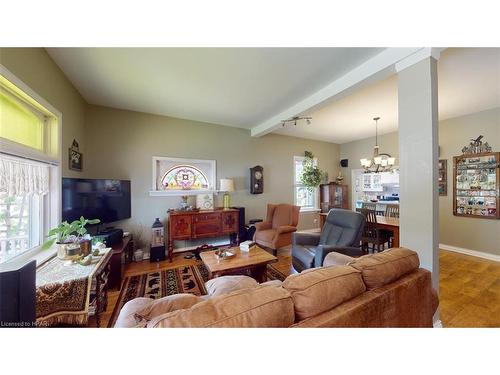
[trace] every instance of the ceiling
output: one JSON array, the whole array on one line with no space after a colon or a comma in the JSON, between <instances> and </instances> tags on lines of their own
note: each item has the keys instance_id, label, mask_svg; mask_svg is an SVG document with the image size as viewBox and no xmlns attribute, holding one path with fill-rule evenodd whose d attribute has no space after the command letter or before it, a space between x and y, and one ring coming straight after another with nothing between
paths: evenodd
<instances>
[{"instance_id":1,"label":"ceiling","mask_svg":"<svg viewBox=\"0 0 500 375\"><path fill-rule=\"evenodd\" d=\"M313 117L311 125L299 122L296 126L291 125L278 129L274 133L319 140L324 140L340 144L373 136L375 132L373 117L380 116L379 127L379 134L383 134L396 131L398 127L398 104L397 77L394 75L386 79L365 87L346 97L325 105L318 109L304 114ZM492 108L500 107L500 48L449 48L442 52L438 64L438 81L439 119L443 120Z\"/></svg>"},{"instance_id":2,"label":"ceiling","mask_svg":"<svg viewBox=\"0 0 500 375\"><path fill-rule=\"evenodd\" d=\"M383 48L48 48L47 51L88 103L112 107L244 128L250 128L278 113L318 90L383 50Z\"/></svg>"},{"instance_id":3,"label":"ceiling","mask_svg":"<svg viewBox=\"0 0 500 375\"><path fill-rule=\"evenodd\" d=\"M93 104L249 129L289 108L384 50L383 48L47 48L48 52L89 104ZM379 133L383 134L397 130L398 119L397 100L397 76L393 76L359 89L350 95L328 101L304 114L313 117L312 124L300 123L276 129L274 133L332 142L339 144L374 136L373 117L380 116ZM439 116L441 120L500 106L500 48L448 48L442 52L438 64Z\"/></svg>"}]
</instances>

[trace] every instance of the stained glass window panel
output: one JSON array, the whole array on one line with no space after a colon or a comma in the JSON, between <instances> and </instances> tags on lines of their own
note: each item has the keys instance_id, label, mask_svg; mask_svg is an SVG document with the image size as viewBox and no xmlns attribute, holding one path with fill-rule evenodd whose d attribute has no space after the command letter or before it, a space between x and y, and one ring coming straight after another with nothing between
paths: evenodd
<instances>
[{"instance_id":1,"label":"stained glass window panel","mask_svg":"<svg viewBox=\"0 0 500 375\"><path fill-rule=\"evenodd\" d=\"M168 170L164 175L161 181L162 187L166 190L201 190L209 188L208 178L203 172L194 166L186 165L178 165Z\"/></svg>"}]
</instances>

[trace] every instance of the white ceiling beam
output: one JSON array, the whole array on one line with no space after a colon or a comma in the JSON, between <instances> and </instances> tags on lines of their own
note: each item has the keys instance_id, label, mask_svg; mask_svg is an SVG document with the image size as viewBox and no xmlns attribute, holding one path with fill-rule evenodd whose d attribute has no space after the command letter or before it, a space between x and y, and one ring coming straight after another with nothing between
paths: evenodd
<instances>
[{"instance_id":1,"label":"white ceiling beam","mask_svg":"<svg viewBox=\"0 0 500 375\"><path fill-rule=\"evenodd\" d=\"M428 57L432 57L436 60L439 60L441 52L446 48L439 48L434 47L430 48L423 48L416 52L401 60L395 64L395 69L397 73L423 60Z\"/></svg>"},{"instance_id":2,"label":"white ceiling beam","mask_svg":"<svg viewBox=\"0 0 500 375\"><path fill-rule=\"evenodd\" d=\"M313 94L292 106L251 129L251 136L255 137L259 137L269 133L278 128L283 120L302 114L306 111L313 109L326 101L334 98L338 99L351 93L362 85L386 78L392 74L396 73L395 65L399 62L406 59L410 56L416 54L420 51L429 49L420 47L418 48L388 48L360 65Z\"/></svg>"}]
</instances>

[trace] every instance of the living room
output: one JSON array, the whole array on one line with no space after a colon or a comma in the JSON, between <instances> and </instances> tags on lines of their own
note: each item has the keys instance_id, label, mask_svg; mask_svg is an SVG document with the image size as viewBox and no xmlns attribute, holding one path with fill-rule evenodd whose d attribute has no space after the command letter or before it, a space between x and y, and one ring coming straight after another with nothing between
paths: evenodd
<instances>
[{"instance_id":1,"label":"living room","mask_svg":"<svg viewBox=\"0 0 500 375\"><path fill-rule=\"evenodd\" d=\"M500 328L500 239L498 230L500 122L500 48L462 47L342 47L234 48L162 47L137 48L43 47L17 47L0 47L2 123L1 136L1 223L0 270L2 327L239 327L357 327Z\"/></svg>"}]
</instances>

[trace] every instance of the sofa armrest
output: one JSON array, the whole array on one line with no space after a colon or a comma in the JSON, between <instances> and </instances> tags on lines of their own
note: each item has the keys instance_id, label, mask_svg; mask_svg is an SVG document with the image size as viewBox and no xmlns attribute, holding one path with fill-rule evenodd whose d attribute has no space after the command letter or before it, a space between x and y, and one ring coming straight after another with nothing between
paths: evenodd
<instances>
[{"instance_id":1,"label":"sofa armrest","mask_svg":"<svg viewBox=\"0 0 500 375\"><path fill-rule=\"evenodd\" d=\"M319 243L320 237L320 233L300 232L296 232L292 234L292 243L295 247L295 245L300 245L317 246Z\"/></svg>"},{"instance_id":2,"label":"sofa armrest","mask_svg":"<svg viewBox=\"0 0 500 375\"><path fill-rule=\"evenodd\" d=\"M271 229L272 227L272 223L270 222L257 222L259 223L255 223L256 232L257 231L265 230L267 229Z\"/></svg>"},{"instance_id":3,"label":"sofa armrest","mask_svg":"<svg viewBox=\"0 0 500 375\"><path fill-rule=\"evenodd\" d=\"M357 257L365 254L360 247L339 247L324 245L320 245L316 247L315 258L315 267L322 267L326 255L332 252L336 252L353 257Z\"/></svg>"},{"instance_id":4,"label":"sofa armrest","mask_svg":"<svg viewBox=\"0 0 500 375\"><path fill-rule=\"evenodd\" d=\"M298 229L294 226L290 226L288 225L286 226L282 226L278 227L277 232L279 234L295 232Z\"/></svg>"}]
</instances>

